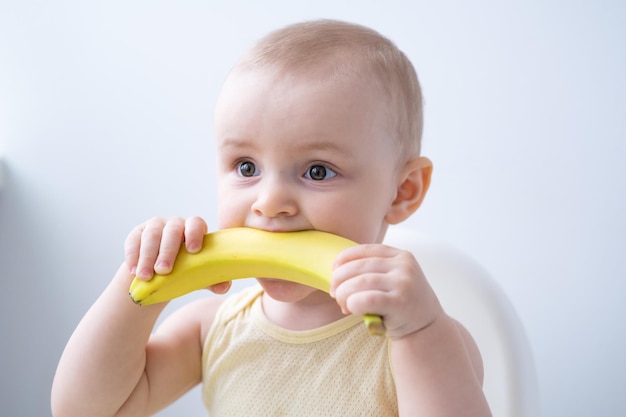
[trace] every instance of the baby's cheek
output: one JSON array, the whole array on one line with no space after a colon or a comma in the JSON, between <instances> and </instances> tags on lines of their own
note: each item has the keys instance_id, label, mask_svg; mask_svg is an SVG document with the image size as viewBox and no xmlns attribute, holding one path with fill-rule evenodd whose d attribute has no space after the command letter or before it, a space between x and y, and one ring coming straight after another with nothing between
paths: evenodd
<instances>
[{"instance_id":1,"label":"baby's cheek","mask_svg":"<svg viewBox=\"0 0 626 417\"><path fill-rule=\"evenodd\" d=\"M217 209L217 217L218 227L221 229L235 227L240 225L238 219L243 209L241 206L242 204L241 194L239 194L230 186L228 177L218 177Z\"/></svg>"},{"instance_id":2,"label":"baby's cheek","mask_svg":"<svg viewBox=\"0 0 626 417\"><path fill-rule=\"evenodd\" d=\"M240 214L241 208L238 208L236 204L232 204L232 199L225 198L225 199L220 198L218 201L218 211L217 216L218 228L222 229L242 226L246 220L241 218Z\"/></svg>"},{"instance_id":3,"label":"baby's cheek","mask_svg":"<svg viewBox=\"0 0 626 417\"><path fill-rule=\"evenodd\" d=\"M237 216L235 216L233 211L225 209L223 210L218 210L218 214L217 219L219 229L223 229L242 226L244 222L239 222Z\"/></svg>"}]
</instances>

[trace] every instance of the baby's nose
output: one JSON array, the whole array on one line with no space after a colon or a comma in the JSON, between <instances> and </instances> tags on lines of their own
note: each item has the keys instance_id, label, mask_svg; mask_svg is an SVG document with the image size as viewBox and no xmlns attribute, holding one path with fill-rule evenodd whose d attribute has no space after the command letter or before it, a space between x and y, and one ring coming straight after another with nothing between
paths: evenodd
<instances>
[{"instance_id":1,"label":"baby's nose","mask_svg":"<svg viewBox=\"0 0 626 417\"><path fill-rule=\"evenodd\" d=\"M267 217L291 216L297 214L297 202L291 190L289 185L276 179L272 180L268 179L264 179L264 183L260 185L258 193L255 200L252 205L251 209L254 214Z\"/></svg>"}]
</instances>

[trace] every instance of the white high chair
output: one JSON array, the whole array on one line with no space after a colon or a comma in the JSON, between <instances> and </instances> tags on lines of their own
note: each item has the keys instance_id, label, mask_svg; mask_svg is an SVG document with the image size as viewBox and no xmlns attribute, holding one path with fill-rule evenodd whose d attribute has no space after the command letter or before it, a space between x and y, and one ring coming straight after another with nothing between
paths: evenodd
<instances>
[{"instance_id":1,"label":"white high chair","mask_svg":"<svg viewBox=\"0 0 626 417\"><path fill-rule=\"evenodd\" d=\"M480 350L484 364L484 392L494 417L539 417L538 391L534 364L529 343L521 323L512 305L506 295L485 270L477 263L457 249L406 229L391 227L388 232L384 243L407 250L413 253L447 313L462 323L473 336Z\"/></svg>"}]
</instances>

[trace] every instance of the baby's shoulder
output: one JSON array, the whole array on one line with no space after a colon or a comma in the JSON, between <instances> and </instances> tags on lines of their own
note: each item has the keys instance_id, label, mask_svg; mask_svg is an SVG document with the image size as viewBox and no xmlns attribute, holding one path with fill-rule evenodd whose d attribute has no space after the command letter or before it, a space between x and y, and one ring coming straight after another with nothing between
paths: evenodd
<instances>
[{"instance_id":1,"label":"baby's shoulder","mask_svg":"<svg viewBox=\"0 0 626 417\"><path fill-rule=\"evenodd\" d=\"M180 332L195 334L200 336L202 341L204 340L224 300L223 297L208 297L196 300L184 305L175 311L165 319L159 330L170 328L176 328Z\"/></svg>"},{"instance_id":2,"label":"baby's shoulder","mask_svg":"<svg viewBox=\"0 0 626 417\"><path fill-rule=\"evenodd\" d=\"M260 286L255 286L250 288L246 288L239 292L225 296L212 296L197 300L183 307L186 311L181 314L183 320L199 323L202 344L206 339L208 334L216 321L221 322L228 321L233 315L237 315L240 311L251 306L261 293Z\"/></svg>"}]
</instances>

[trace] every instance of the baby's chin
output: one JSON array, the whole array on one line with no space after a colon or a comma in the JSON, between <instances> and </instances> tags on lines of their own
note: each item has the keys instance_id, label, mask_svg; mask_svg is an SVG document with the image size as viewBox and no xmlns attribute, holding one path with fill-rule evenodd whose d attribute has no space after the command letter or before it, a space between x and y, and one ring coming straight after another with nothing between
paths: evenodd
<instances>
[{"instance_id":1,"label":"baby's chin","mask_svg":"<svg viewBox=\"0 0 626 417\"><path fill-rule=\"evenodd\" d=\"M269 278L257 278L257 280L263 288L264 291L268 296L277 301L284 302L298 302L315 293L319 293L322 292L314 288L297 283L285 280Z\"/></svg>"}]
</instances>

